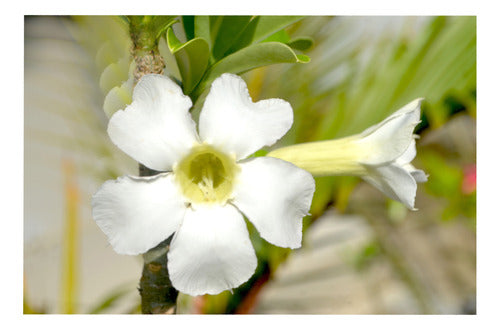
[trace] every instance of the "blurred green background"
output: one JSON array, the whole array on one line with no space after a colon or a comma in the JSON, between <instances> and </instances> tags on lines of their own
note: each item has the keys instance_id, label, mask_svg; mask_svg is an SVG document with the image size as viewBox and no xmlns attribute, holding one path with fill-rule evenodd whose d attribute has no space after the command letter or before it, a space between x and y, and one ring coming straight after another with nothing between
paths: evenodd
<instances>
[{"instance_id":1,"label":"blurred green background","mask_svg":"<svg viewBox=\"0 0 500 330\"><path fill-rule=\"evenodd\" d=\"M178 313L287 313L310 314L475 314L476 276L476 17L356 17L331 17L315 16L288 20L291 24L264 41L285 40L303 63L275 64L248 71L242 75L254 100L277 97L289 101L294 109L294 126L277 146L335 138L358 133L417 97L424 97L422 122L418 127L417 156L413 163L429 174L429 182L419 185L416 201L417 212L408 211L359 179L351 177L319 178L309 217L305 218L303 248L293 251L272 246L260 238L253 227L248 226L260 261L256 274L240 288L214 296L192 297L180 294ZM115 17L27 17L25 21L24 252L24 313L140 313L140 302L137 287L142 267L142 258L116 255L91 218L90 198L103 181L127 174L137 174L137 164L112 145L106 133L108 114L126 102L130 84L130 40L126 19ZM159 47L167 62L167 73L179 78L179 69L162 36ZM180 17L172 31L189 41L190 17ZM228 17L227 21L236 26L243 17Z\"/></svg>"}]
</instances>

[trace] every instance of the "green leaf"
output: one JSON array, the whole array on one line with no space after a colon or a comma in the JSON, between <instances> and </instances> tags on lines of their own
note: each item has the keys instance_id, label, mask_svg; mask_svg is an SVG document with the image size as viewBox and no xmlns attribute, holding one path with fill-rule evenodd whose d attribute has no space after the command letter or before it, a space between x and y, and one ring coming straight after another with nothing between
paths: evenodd
<instances>
[{"instance_id":1,"label":"green leaf","mask_svg":"<svg viewBox=\"0 0 500 330\"><path fill-rule=\"evenodd\" d=\"M301 51L306 51L313 47L314 42L312 38L306 37L300 37L287 42L287 44L292 48Z\"/></svg>"},{"instance_id":2,"label":"green leaf","mask_svg":"<svg viewBox=\"0 0 500 330\"><path fill-rule=\"evenodd\" d=\"M209 27L211 44L213 45L214 42L216 37L217 37L218 32L223 20L224 16L209 16Z\"/></svg>"},{"instance_id":3,"label":"green leaf","mask_svg":"<svg viewBox=\"0 0 500 330\"><path fill-rule=\"evenodd\" d=\"M155 36L157 42L160 38L170 26L177 22L176 17L177 16L154 16L152 22L152 29L154 30Z\"/></svg>"},{"instance_id":4,"label":"green leaf","mask_svg":"<svg viewBox=\"0 0 500 330\"><path fill-rule=\"evenodd\" d=\"M276 42L267 42L265 43L255 44L242 49L237 52L230 55L221 60L212 66L207 73L206 78L202 81L193 94L198 97L208 85L215 79L224 73L230 73L239 74L258 67L281 63L307 63L311 59L304 55L298 55L288 46L282 43Z\"/></svg>"},{"instance_id":5,"label":"green leaf","mask_svg":"<svg viewBox=\"0 0 500 330\"><path fill-rule=\"evenodd\" d=\"M304 17L300 16L260 16L259 20L254 33L252 41L254 42L259 42L263 40L267 37L276 32L298 21Z\"/></svg>"},{"instance_id":6,"label":"green leaf","mask_svg":"<svg viewBox=\"0 0 500 330\"><path fill-rule=\"evenodd\" d=\"M230 52L232 53L251 44L262 42L267 38L288 26L302 19L302 16L255 16L249 23L239 37L237 42L231 47Z\"/></svg>"},{"instance_id":7,"label":"green leaf","mask_svg":"<svg viewBox=\"0 0 500 330\"><path fill-rule=\"evenodd\" d=\"M182 16L182 22L186 36L186 39L189 40L193 39L195 37L195 33L194 28L195 30L194 21L194 16Z\"/></svg>"},{"instance_id":8,"label":"green leaf","mask_svg":"<svg viewBox=\"0 0 500 330\"><path fill-rule=\"evenodd\" d=\"M287 32L283 29L269 36L262 41L263 42L269 42L274 41L283 43L287 44L290 42L290 38Z\"/></svg>"},{"instance_id":9,"label":"green leaf","mask_svg":"<svg viewBox=\"0 0 500 330\"><path fill-rule=\"evenodd\" d=\"M244 31L246 27L252 18L252 16L224 16L219 24L218 24L214 40L212 52L213 55L216 60L223 58L234 43L240 38L240 34Z\"/></svg>"},{"instance_id":10,"label":"green leaf","mask_svg":"<svg viewBox=\"0 0 500 330\"><path fill-rule=\"evenodd\" d=\"M194 37L204 38L203 39L208 42L209 48L210 50L212 46L212 41L210 35L210 20L209 16L195 16L194 19Z\"/></svg>"},{"instance_id":11,"label":"green leaf","mask_svg":"<svg viewBox=\"0 0 500 330\"><path fill-rule=\"evenodd\" d=\"M167 32L167 44L172 54L174 54L183 83L183 90L185 94L189 94L196 86L204 74L208 64L209 56L209 47L207 42L202 38L194 38L183 44L178 40L171 28Z\"/></svg>"},{"instance_id":12,"label":"green leaf","mask_svg":"<svg viewBox=\"0 0 500 330\"><path fill-rule=\"evenodd\" d=\"M172 28L169 28L167 31L167 43L168 47L172 54L174 54L178 49L182 47L183 44L180 41L175 35Z\"/></svg>"}]
</instances>

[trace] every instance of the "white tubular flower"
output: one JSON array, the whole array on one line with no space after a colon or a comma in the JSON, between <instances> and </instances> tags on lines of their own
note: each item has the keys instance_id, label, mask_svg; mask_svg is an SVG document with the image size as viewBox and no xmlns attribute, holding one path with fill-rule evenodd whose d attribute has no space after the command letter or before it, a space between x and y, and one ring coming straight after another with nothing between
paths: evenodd
<instances>
[{"instance_id":1,"label":"white tubular flower","mask_svg":"<svg viewBox=\"0 0 500 330\"><path fill-rule=\"evenodd\" d=\"M270 99L253 103L243 80L236 75L224 74L213 82L200 114L199 135L188 111L192 104L190 99L182 93L180 87L163 75L146 75L138 83L133 92L133 101L126 109L116 112L109 121L108 133L113 143L140 163L163 173L150 177L125 176L105 182L92 199L93 217L117 253L134 255L144 253L175 233L168 254L168 269L173 286L178 290L191 295L214 294L237 287L249 279L256 269L257 261L242 213L254 225L264 239L280 247L297 248L301 246L302 232L302 218L308 213L315 188L314 180L311 174L286 161L268 157L242 160L264 146L272 145L288 131L293 121L293 113L290 104L280 99Z\"/></svg>"},{"instance_id":2,"label":"white tubular flower","mask_svg":"<svg viewBox=\"0 0 500 330\"><path fill-rule=\"evenodd\" d=\"M405 106L381 122L367 129L360 134L340 139L307 143L281 148L271 152L266 156L279 158L290 162L318 176L345 175L353 175L361 177L391 198L402 203L411 210L415 210L414 203L417 187L417 182L427 182L427 176L423 171L415 169L410 163L416 155L414 128L420 122L420 106L422 99L416 99Z\"/></svg>"}]
</instances>

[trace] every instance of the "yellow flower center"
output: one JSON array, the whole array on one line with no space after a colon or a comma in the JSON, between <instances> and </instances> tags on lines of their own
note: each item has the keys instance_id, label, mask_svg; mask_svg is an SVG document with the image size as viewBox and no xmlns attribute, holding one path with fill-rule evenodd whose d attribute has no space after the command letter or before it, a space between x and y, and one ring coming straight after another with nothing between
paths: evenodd
<instances>
[{"instance_id":1,"label":"yellow flower center","mask_svg":"<svg viewBox=\"0 0 500 330\"><path fill-rule=\"evenodd\" d=\"M182 192L191 202L198 203L225 203L231 196L236 174L240 170L234 158L219 151L208 145L204 144L195 146L187 156L182 159L174 170L175 177L177 182L181 188Z\"/></svg>"}]
</instances>

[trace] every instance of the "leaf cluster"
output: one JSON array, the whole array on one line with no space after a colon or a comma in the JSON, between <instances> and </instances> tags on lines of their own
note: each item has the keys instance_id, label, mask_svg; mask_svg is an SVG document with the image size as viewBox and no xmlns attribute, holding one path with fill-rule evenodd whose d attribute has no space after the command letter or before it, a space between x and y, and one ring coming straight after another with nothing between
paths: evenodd
<instances>
[{"instance_id":1,"label":"leaf cluster","mask_svg":"<svg viewBox=\"0 0 500 330\"><path fill-rule=\"evenodd\" d=\"M168 27L165 38L168 51L173 55L176 66L171 73L175 76L176 70L185 94L190 96L194 103L204 93L213 81L223 73L229 73L240 74L259 67L281 63L309 63L309 57L296 51L304 51L311 47L312 39L302 38L291 40L285 29L288 26L300 20L300 16L182 16L178 25L173 25ZM169 54L164 54L167 59Z\"/></svg>"}]
</instances>

